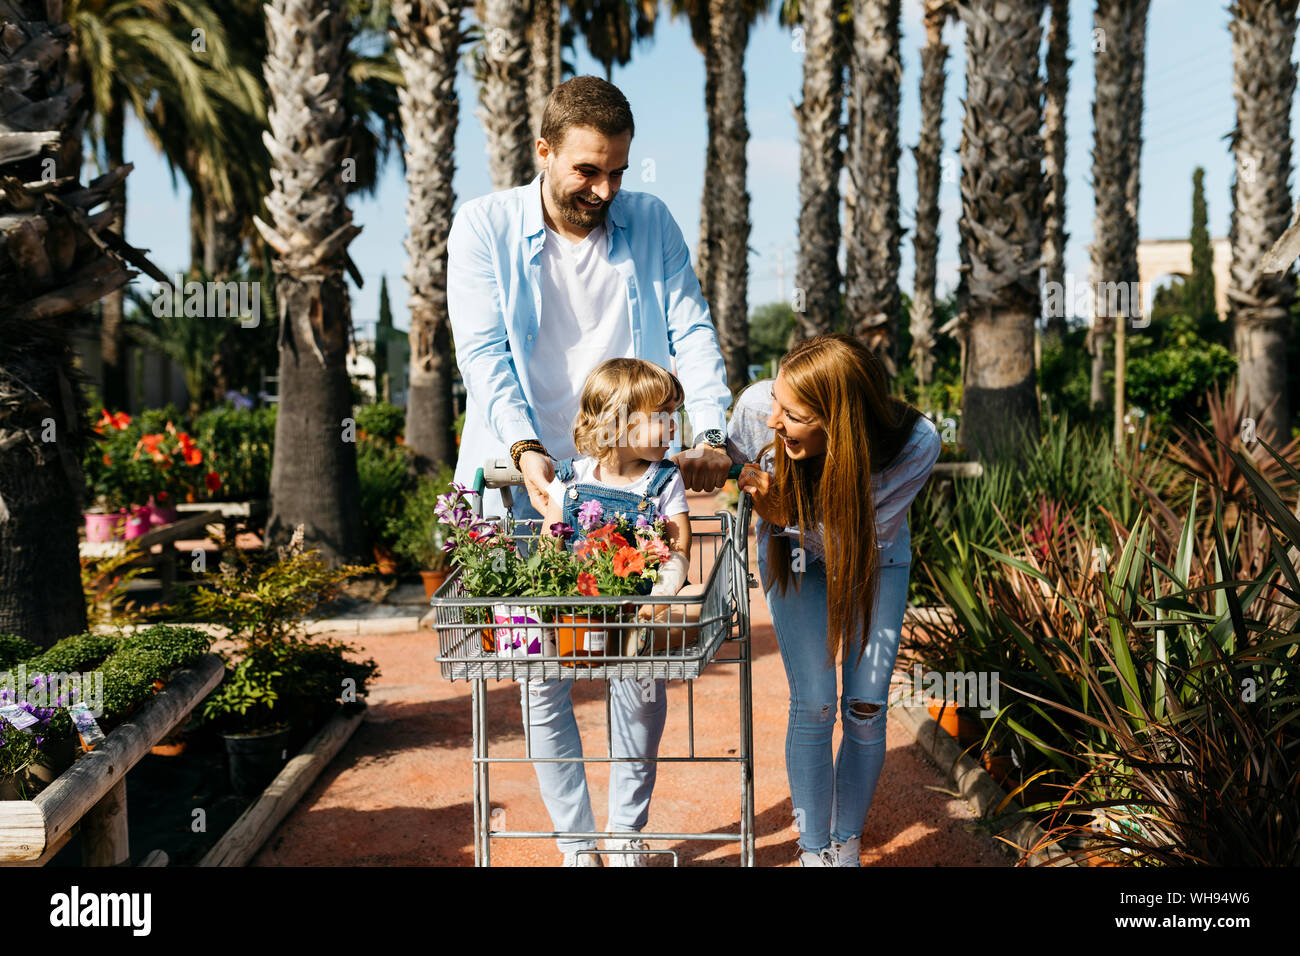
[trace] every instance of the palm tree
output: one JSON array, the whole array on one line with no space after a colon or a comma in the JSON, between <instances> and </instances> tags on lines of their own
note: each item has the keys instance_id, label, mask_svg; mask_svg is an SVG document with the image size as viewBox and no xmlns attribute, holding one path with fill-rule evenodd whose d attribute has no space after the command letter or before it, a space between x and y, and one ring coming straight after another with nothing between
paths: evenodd
<instances>
[{"instance_id":1,"label":"palm tree","mask_svg":"<svg viewBox=\"0 0 1300 956\"><path fill-rule=\"evenodd\" d=\"M898 123L901 71L899 55L900 0L855 0L853 7L854 36L849 57L849 71L851 88L847 166L851 183L852 227L846 233L845 305L849 318L849 330L881 358L891 376L897 373L896 349L901 299L898 281L901 234L898 191L899 136Z\"/></svg>"},{"instance_id":2,"label":"palm tree","mask_svg":"<svg viewBox=\"0 0 1300 956\"><path fill-rule=\"evenodd\" d=\"M1141 72L1135 65L1144 58L1147 0L1097 0L1094 23L1098 41L1094 46L1095 75L1093 177L1096 198L1092 254L1093 317L1088 342L1092 358L1090 404L1097 409L1105 400L1103 377L1107 337L1115 330L1117 387L1122 386L1124 337L1128 321L1137 311L1127 292L1137 284L1137 198L1141 145ZM1117 395L1115 404L1122 423L1123 408L1122 396Z\"/></svg>"},{"instance_id":3,"label":"palm tree","mask_svg":"<svg viewBox=\"0 0 1300 956\"><path fill-rule=\"evenodd\" d=\"M962 211L959 226L963 265L959 293L966 355L960 440L981 459L1014 450L1017 431L1037 435L1038 418L1033 351L1035 323L1041 307L1042 177L1042 84L1038 68L1043 0L960 0L956 7L965 27L967 90L960 151Z\"/></svg>"},{"instance_id":4,"label":"palm tree","mask_svg":"<svg viewBox=\"0 0 1300 956\"><path fill-rule=\"evenodd\" d=\"M583 36L590 55L603 66L606 80L612 81L612 65L626 66L630 61L635 40L646 41L653 37L657 16L658 0L569 0L570 16L574 31Z\"/></svg>"},{"instance_id":5,"label":"palm tree","mask_svg":"<svg viewBox=\"0 0 1300 956\"><path fill-rule=\"evenodd\" d=\"M0 632L18 634L44 647L86 627L76 536L84 487L79 458L90 434L65 318L132 280L136 265L161 282L167 278L110 228L111 215L93 214L130 171L129 165L112 169L83 187L81 180L81 137L88 115L84 86L67 80L67 52L73 34L65 23L49 18L60 6L37 0L10 0L0 42L0 74L5 77L0 120L0 258L0 506Z\"/></svg>"},{"instance_id":6,"label":"palm tree","mask_svg":"<svg viewBox=\"0 0 1300 956\"><path fill-rule=\"evenodd\" d=\"M272 475L267 541L287 541L296 525L305 525L305 540L331 562L359 558L362 538L354 428L350 430L351 398L346 359L351 329L349 297L342 274L347 265L346 246L361 230L351 222L343 174L348 120L341 104L350 24L340 4L331 0L276 0L266 8L268 53L264 71L270 93L269 131L264 140L272 156L272 190L265 199L271 225L254 216L256 228L277 256L277 305L281 328L278 409Z\"/></svg>"},{"instance_id":7,"label":"palm tree","mask_svg":"<svg viewBox=\"0 0 1300 956\"><path fill-rule=\"evenodd\" d=\"M838 258L841 235L839 214L840 200L839 181L843 164L841 143L845 56L843 32L838 22L841 0L809 0L800 6L804 39L802 101L795 110L800 142L800 177L799 242L795 286L802 294L802 306L795 304L796 338L802 339L841 329L841 273Z\"/></svg>"},{"instance_id":8,"label":"palm tree","mask_svg":"<svg viewBox=\"0 0 1300 956\"><path fill-rule=\"evenodd\" d=\"M464 36L461 23L467 0L396 0L396 51L407 81L401 92L401 119L407 143L407 280L410 293L410 372L405 439L422 471L430 471L455 457L451 386L454 366L447 303L447 242L454 210L454 146L459 114L456 80L457 61Z\"/></svg>"},{"instance_id":9,"label":"palm tree","mask_svg":"<svg viewBox=\"0 0 1300 956\"><path fill-rule=\"evenodd\" d=\"M1044 114L1045 176L1047 183L1044 212L1044 243L1045 279L1051 289L1064 289L1065 279L1064 253L1068 234L1065 230L1066 202L1066 102L1068 97L1070 60L1068 56L1069 36L1069 0L1050 0L1050 24L1048 32L1046 60L1046 93ZM1053 312L1045 318L1044 344L1059 345L1067 331L1063 304L1058 314ZM1063 296L1056 296L1053 301L1063 301Z\"/></svg>"},{"instance_id":10,"label":"palm tree","mask_svg":"<svg viewBox=\"0 0 1300 956\"><path fill-rule=\"evenodd\" d=\"M75 38L69 71L89 89L95 122L89 127L109 169L125 163L123 144L128 107L150 140L160 148L164 139L158 125L173 122L186 146L215 156L223 141L221 105L262 118L261 88L250 72L233 61L224 25L211 6L164 0L69 0L65 10ZM118 408L126 402L124 295L120 288L106 296L102 303L101 344L105 405ZM118 183L110 199L113 231L125 236L126 208L125 183ZM230 198L229 162L211 163L215 186L223 197ZM195 50L196 37L202 38L200 48Z\"/></svg>"},{"instance_id":11,"label":"palm tree","mask_svg":"<svg viewBox=\"0 0 1300 956\"><path fill-rule=\"evenodd\" d=\"M712 115L708 117L709 135L716 161L705 169L705 192L710 198L709 229L717 244L711 250L710 271L711 292L710 313L717 331L729 385L734 389L748 383L749 358L747 293L750 222L746 148L749 139L745 115L745 87L744 56L750 27L739 0L709 0L709 56L716 70L716 87Z\"/></svg>"},{"instance_id":12,"label":"palm tree","mask_svg":"<svg viewBox=\"0 0 1300 956\"><path fill-rule=\"evenodd\" d=\"M476 113L485 131L491 178L495 191L524 185L535 176L535 131L529 131L528 76L526 32L528 20L528 6L513 0L475 0L476 17L482 28L482 40L476 64L480 106Z\"/></svg>"},{"instance_id":13,"label":"palm tree","mask_svg":"<svg viewBox=\"0 0 1300 956\"><path fill-rule=\"evenodd\" d=\"M942 41L942 29L953 13L951 0L927 0L924 19L927 41L921 55L922 67L920 90L922 130L919 142L913 151L917 168L917 197L914 243L915 272L909 329L912 339L910 358L920 386L929 385L933 364L936 269L938 246L939 198L942 156L942 120L948 50Z\"/></svg>"},{"instance_id":14,"label":"palm tree","mask_svg":"<svg viewBox=\"0 0 1300 956\"><path fill-rule=\"evenodd\" d=\"M535 140L540 130L546 101L552 89L561 83L563 76L561 6L560 0L533 0L533 12L530 24L530 68L528 76L528 88L530 135Z\"/></svg>"},{"instance_id":15,"label":"palm tree","mask_svg":"<svg viewBox=\"0 0 1300 956\"><path fill-rule=\"evenodd\" d=\"M1263 273L1260 260L1290 223L1291 202L1288 182L1292 171L1292 141L1289 116L1296 85L1296 67L1291 58L1297 23L1297 0L1237 0L1230 6L1237 124L1231 140L1237 162L1230 233L1232 260L1228 291L1240 382L1247 394L1248 415L1256 420L1256 434L1278 448L1290 438L1286 345L1296 281L1288 263L1280 273Z\"/></svg>"}]
</instances>

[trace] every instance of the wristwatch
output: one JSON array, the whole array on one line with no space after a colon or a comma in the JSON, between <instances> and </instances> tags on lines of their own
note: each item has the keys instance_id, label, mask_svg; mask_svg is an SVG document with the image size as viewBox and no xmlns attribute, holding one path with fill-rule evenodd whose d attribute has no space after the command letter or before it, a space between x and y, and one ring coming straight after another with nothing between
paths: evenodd
<instances>
[{"instance_id":1,"label":"wristwatch","mask_svg":"<svg viewBox=\"0 0 1300 956\"><path fill-rule=\"evenodd\" d=\"M704 431L699 437L699 441L702 441L719 450L726 451L726 435L722 430L714 428Z\"/></svg>"}]
</instances>

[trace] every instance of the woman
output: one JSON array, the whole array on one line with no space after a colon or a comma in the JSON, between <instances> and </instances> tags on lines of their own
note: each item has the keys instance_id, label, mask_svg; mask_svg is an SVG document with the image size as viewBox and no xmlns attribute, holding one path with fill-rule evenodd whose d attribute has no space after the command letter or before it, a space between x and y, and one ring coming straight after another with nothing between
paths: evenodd
<instances>
[{"instance_id":1,"label":"woman","mask_svg":"<svg viewBox=\"0 0 1300 956\"><path fill-rule=\"evenodd\" d=\"M786 764L804 866L859 866L860 836L884 759L887 694L898 648L910 572L909 505L929 475L942 447L936 427L916 409L889 394L881 363L856 339L838 332L805 340L784 356L776 379L755 382L738 398L729 426L729 450L734 460L747 462L737 484L753 497L760 573L790 687ZM836 710L843 714L844 736L834 765L830 755ZM836 659L842 657L843 693L837 692Z\"/></svg>"}]
</instances>

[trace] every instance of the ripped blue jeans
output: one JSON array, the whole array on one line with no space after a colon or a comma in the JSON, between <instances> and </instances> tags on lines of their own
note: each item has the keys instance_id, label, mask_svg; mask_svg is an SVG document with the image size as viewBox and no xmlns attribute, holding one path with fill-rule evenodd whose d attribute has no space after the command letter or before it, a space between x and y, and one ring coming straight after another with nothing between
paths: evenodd
<instances>
[{"instance_id":1,"label":"ripped blue jeans","mask_svg":"<svg viewBox=\"0 0 1300 956\"><path fill-rule=\"evenodd\" d=\"M861 834L885 758L887 697L898 650L910 574L910 530L906 524L891 546L880 551L880 578L867 649L859 663L857 639L841 664L843 692L838 691L836 668L827 665L827 605L826 570L821 561L811 561L802 572L791 572L789 587L783 596L771 582L764 545L757 548L760 573L791 692L786 742L787 772L801 849L816 852L834 840L842 843ZM842 717L844 731L839 750L832 765L832 734L838 713Z\"/></svg>"}]
</instances>

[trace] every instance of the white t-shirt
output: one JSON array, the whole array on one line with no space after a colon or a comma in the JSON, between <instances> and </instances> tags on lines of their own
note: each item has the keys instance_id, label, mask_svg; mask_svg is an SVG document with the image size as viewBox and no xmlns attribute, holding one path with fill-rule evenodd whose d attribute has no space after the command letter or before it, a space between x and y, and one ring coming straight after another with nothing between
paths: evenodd
<instances>
[{"instance_id":1,"label":"white t-shirt","mask_svg":"<svg viewBox=\"0 0 1300 956\"><path fill-rule=\"evenodd\" d=\"M648 484L653 465L648 464L644 473L631 484L614 484L596 479L597 460L587 456L580 456L573 459L574 477L568 482L562 482L557 476L548 488L548 494L558 500L563 500L565 491L575 483L594 484L635 494L644 494ZM669 517L689 511L684 482L679 469L675 469L672 475L659 494L650 498L658 514Z\"/></svg>"},{"instance_id":2,"label":"white t-shirt","mask_svg":"<svg viewBox=\"0 0 1300 956\"><path fill-rule=\"evenodd\" d=\"M572 432L583 386L591 369L611 358L633 357L633 342L626 281L609 261L608 224L602 223L576 244L546 226L544 245L541 254L541 312L535 347L530 357L531 405L538 427L538 436L556 461L577 455Z\"/></svg>"}]
</instances>

